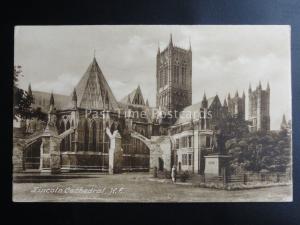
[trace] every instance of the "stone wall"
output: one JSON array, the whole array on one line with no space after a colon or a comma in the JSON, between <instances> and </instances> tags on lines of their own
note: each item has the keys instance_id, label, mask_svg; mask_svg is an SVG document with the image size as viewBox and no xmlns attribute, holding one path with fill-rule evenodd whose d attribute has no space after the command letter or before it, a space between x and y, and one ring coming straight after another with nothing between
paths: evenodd
<instances>
[{"instance_id":1,"label":"stone wall","mask_svg":"<svg viewBox=\"0 0 300 225\"><path fill-rule=\"evenodd\" d=\"M19 139L15 139L14 137L13 142L13 155L12 159L13 167L13 172L19 172L23 171L23 153L24 145L21 144Z\"/></svg>"},{"instance_id":2,"label":"stone wall","mask_svg":"<svg viewBox=\"0 0 300 225\"><path fill-rule=\"evenodd\" d=\"M164 170L170 171L171 169L171 160L172 156L171 151L171 141L169 136L152 136L151 139L150 158L150 171L153 171L154 167L159 168L159 159L160 157L163 161L164 166Z\"/></svg>"}]
</instances>

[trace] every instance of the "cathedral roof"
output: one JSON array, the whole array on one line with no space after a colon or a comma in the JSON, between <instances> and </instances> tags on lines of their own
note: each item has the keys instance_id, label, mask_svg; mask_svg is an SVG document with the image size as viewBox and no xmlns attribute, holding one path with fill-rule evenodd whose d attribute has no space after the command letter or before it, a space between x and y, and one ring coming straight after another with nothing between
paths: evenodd
<instances>
[{"instance_id":1,"label":"cathedral roof","mask_svg":"<svg viewBox=\"0 0 300 225\"><path fill-rule=\"evenodd\" d=\"M174 125L177 125L191 121L191 119L190 115L194 116L194 113L199 113L202 106L202 101L199 102L194 104L193 104L184 108L179 114L178 118L175 123ZM214 102L219 101L220 103L220 101L217 95L212 97L211 97L207 99L208 104L207 107L209 110L211 106L212 106ZM195 117L194 119L196 119Z\"/></svg>"},{"instance_id":2,"label":"cathedral roof","mask_svg":"<svg viewBox=\"0 0 300 225\"><path fill-rule=\"evenodd\" d=\"M114 110L118 108L118 103L115 98L102 72L95 58L94 58L92 62L89 66L87 70L79 82L76 86L77 100L77 104L79 108L95 109L100 110L105 109Z\"/></svg>"},{"instance_id":3,"label":"cathedral roof","mask_svg":"<svg viewBox=\"0 0 300 225\"><path fill-rule=\"evenodd\" d=\"M122 98L120 102L122 103L129 104L146 105L141 91L140 86L139 86L130 93L123 98Z\"/></svg>"},{"instance_id":4,"label":"cathedral roof","mask_svg":"<svg viewBox=\"0 0 300 225\"><path fill-rule=\"evenodd\" d=\"M48 112L49 108L49 101L51 97L51 93L47 92L37 91L32 91L33 96L35 100L33 106L34 108L39 107L40 107L43 112ZM62 109L71 101L70 96L53 93L54 105L55 108L58 109Z\"/></svg>"}]
</instances>

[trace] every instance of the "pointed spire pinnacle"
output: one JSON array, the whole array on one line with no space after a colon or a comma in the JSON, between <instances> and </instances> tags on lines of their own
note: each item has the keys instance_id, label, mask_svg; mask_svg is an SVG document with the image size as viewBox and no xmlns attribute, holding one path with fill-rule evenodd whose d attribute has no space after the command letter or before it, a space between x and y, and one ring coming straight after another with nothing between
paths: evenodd
<instances>
[{"instance_id":1,"label":"pointed spire pinnacle","mask_svg":"<svg viewBox=\"0 0 300 225\"><path fill-rule=\"evenodd\" d=\"M262 89L261 81L259 81L259 85L258 88L261 89Z\"/></svg>"},{"instance_id":2,"label":"pointed spire pinnacle","mask_svg":"<svg viewBox=\"0 0 300 225\"><path fill-rule=\"evenodd\" d=\"M130 95L128 95L127 101L130 105L131 104Z\"/></svg>"},{"instance_id":3,"label":"pointed spire pinnacle","mask_svg":"<svg viewBox=\"0 0 300 225\"><path fill-rule=\"evenodd\" d=\"M73 108L75 108L76 110L77 106L77 96L76 89L74 88L72 96Z\"/></svg>"},{"instance_id":4,"label":"pointed spire pinnacle","mask_svg":"<svg viewBox=\"0 0 300 225\"><path fill-rule=\"evenodd\" d=\"M158 40L158 46L157 55L161 54L160 53L160 45Z\"/></svg>"},{"instance_id":5,"label":"pointed spire pinnacle","mask_svg":"<svg viewBox=\"0 0 300 225\"><path fill-rule=\"evenodd\" d=\"M51 92L50 101L50 105L54 105L54 99L53 92Z\"/></svg>"},{"instance_id":6,"label":"pointed spire pinnacle","mask_svg":"<svg viewBox=\"0 0 300 225\"><path fill-rule=\"evenodd\" d=\"M282 121L282 123L286 124L287 123L286 120L285 114L283 114Z\"/></svg>"},{"instance_id":7,"label":"pointed spire pinnacle","mask_svg":"<svg viewBox=\"0 0 300 225\"><path fill-rule=\"evenodd\" d=\"M76 88L74 88L72 96L72 101L76 101L77 103L77 97Z\"/></svg>"},{"instance_id":8,"label":"pointed spire pinnacle","mask_svg":"<svg viewBox=\"0 0 300 225\"><path fill-rule=\"evenodd\" d=\"M286 121L285 114L283 114L281 125L280 126L282 130L283 128L283 130L287 128L288 126L287 122Z\"/></svg>"},{"instance_id":9,"label":"pointed spire pinnacle","mask_svg":"<svg viewBox=\"0 0 300 225\"><path fill-rule=\"evenodd\" d=\"M235 97L239 97L238 90L236 90L235 95Z\"/></svg>"},{"instance_id":10,"label":"pointed spire pinnacle","mask_svg":"<svg viewBox=\"0 0 300 225\"><path fill-rule=\"evenodd\" d=\"M191 45L191 40L189 36L189 51L191 51L192 50Z\"/></svg>"},{"instance_id":11,"label":"pointed spire pinnacle","mask_svg":"<svg viewBox=\"0 0 300 225\"><path fill-rule=\"evenodd\" d=\"M149 102L147 98L146 102L146 106L150 107L149 106Z\"/></svg>"},{"instance_id":12,"label":"pointed spire pinnacle","mask_svg":"<svg viewBox=\"0 0 300 225\"><path fill-rule=\"evenodd\" d=\"M28 95L31 96L32 96L32 94L31 83L29 83L28 88Z\"/></svg>"},{"instance_id":13,"label":"pointed spire pinnacle","mask_svg":"<svg viewBox=\"0 0 300 225\"><path fill-rule=\"evenodd\" d=\"M94 49L94 58L96 58L96 49Z\"/></svg>"},{"instance_id":14,"label":"pointed spire pinnacle","mask_svg":"<svg viewBox=\"0 0 300 225\"><path fill-rule=\"evenodd\" d=\"M245 98L245 92L243 90L242 98Z\"/></svg>"},{"instance_id":15,"label":"pointed spire pinnacle","mask_svg":"<svg viewBox=\"0 0 300 225\"><path fill-rule=\"evenodd\" d=\"M267 84L267 91L270 91L270 86L268 81Z\"/></svg>"},{"instance_id":16,"label":"pointed spire pinnacle","mask_svg":"<svg viewBox=\"0 0 300 225\"><path fill-rule=\"evenodd\" d=\"M251 83L249 83L249 85L248 92L252 92Z\"/></svg>"},{"instance_id":17,"label":"pointed spire pinnacle","mask_svg":"<svg viewBox=\"0 0 300 225\"><path fill-rule=\"evenodd\" d=\"M172 35L172 33L170 33L170 37L169 44L171 46L173 46Z\"/></svg>"},{"instance_id":18,"label":"pointed spire pinnacle","mask_svg":"<svg viewBox=\"0 0 300 225\"><path fill-rule=\"evenodd\" d=\"M224 100L223 106L225 107L229 106L227 104L226 97Z\"/></svg>"},{"instance_id":19,"label":"pointed spire pinnacle","mask_svg":"<svg viewBox=\"0 0 300 225\"><path fill-rule=\"evenodd\" d=\"M55 102L54 104L54 99L53 92L51 92L50 101L49 113L52 114L50 113L54 113L55 109L54 106Z\"/></svg>"},{"instance_id":20,"label":"pointed spire pinnacle","mask_svg":"<svg viewBox=\"0 0 300 225\"><path fill-rule=\"evenodd\" d=\"M207 100L205 92L204 93L202 101L202 108L207 108L208 103Z\"/></svg>"},{"instance_id":21,"label":"pointed spire pinnacle","mask_svg":"<svg viewBox=\"0 0 300 225\"><path fill-rule=\"evenodd\" d=\"M229 101L231 98L230 93L228 93L228 97L227 97Z\"/></svg>"}]
</instances>

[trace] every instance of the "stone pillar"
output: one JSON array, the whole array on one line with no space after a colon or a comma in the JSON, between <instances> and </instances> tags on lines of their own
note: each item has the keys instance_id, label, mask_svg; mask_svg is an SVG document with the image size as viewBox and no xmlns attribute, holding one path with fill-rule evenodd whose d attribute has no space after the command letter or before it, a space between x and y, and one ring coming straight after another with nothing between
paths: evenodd
<instances>
[{"instance_id":1,"label":"stone pillar","mask_svg":"<svg viewBox=\"0 0 300 225\"><path fill-rule=\"evenodd\" d=\"M23 157L24 145L20 144L17 140L13 140L13 155L12 159L13 167L13 172L22 172L24 170L23 165Z\"/></svg>"},{"instance_id":2,"label":"stone pillar","mask_svg":"<svg viewBox=\"0 0 300 225\"><path fill-rule=\"evenodd\" d=\"M121 172L120 171L122 167L122 158L121 141L121 137L118 131L116 130L115 130L112 135L109 129L110 128L106 128L106 132L110 139L109 159L109 174L113 174L119 172Z\"/></svg>"},{"instance_id":3,"label":"stone pillar","mask_svg":"<svg viewBox=\"0 0 300 225\"><path fill-rule=\"evenodd\" d=\"M226 169L228 165L229 156L228 155L214 154L215 155L210 155L204 156L205 160L205 170L204 172L206 176L220 176L222 175L222 171L225 167Z\"/></svg>"},{"instance_id":4,"label":"stone pillar","mask_svg":"<svg viewBox=\"0 0 300 225\"><path fill-rule=\"evenodd\" d=\"M114 158L114 167L113 172L116 173L120 173L122 171L123 155L122 149L121 146L121 137L119 133L117 133L117 135L115 137L115 141Z\"/></svg>"},{"instance_id":5,"label":"stone pillar","mask_svg":"<svg viewBox=\"0 0 300 225\"><path fill-rule=\"evenodd\" d=\"M52 174L56 174L61 172L61 164L60 147L60 143L61 141L59 137L51 135L52 134L44 134L42 138L41 153L41 159L40 168L41 172L48 172Z\"/></svg>"}]
</instances>

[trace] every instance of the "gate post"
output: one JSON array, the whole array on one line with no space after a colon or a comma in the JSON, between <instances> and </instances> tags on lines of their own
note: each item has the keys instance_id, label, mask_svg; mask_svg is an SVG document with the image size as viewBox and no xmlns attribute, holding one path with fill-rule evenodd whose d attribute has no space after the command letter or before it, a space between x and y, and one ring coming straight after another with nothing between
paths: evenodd
<instances>
[{"instance_id":1,"label":"gate post","mask_svg":"<svg viewBox=\"0 0 300 225\"><path fill-rule=\"evenodd\" d=\"M61 167L60 148L60 143L61 141L59 137L50 135L51 134L44 134L42 138L41 153L41 157L40 168L41 172L49 172L53 174L61 173L60 172Z\"/></svg>"},{"instance_id":2,"label":"gate post","mask_svg":"<svg viewBox=\"0 0 300 225\"><path fill-rule=\"evenodd\" d=\"M25 169L23 168L24 162L24 158L23 154L24 148L24 144L18 143L22 141L19 141L14 139L13 142L13 155L12 159L13 167L13 172L21 172Z\"/></svg>"},{"instance_id":3,"label":"gate post","mask_svg":"<svg viewBox=\"0 0 300 225\"><path fill-rule=\"evenodd\" d=\"M115 130L112 135L109 129L110 128L106 128L106 132L110 139L109 159L109 174L113 174L120 171L122 167L122 161L123 157L121 147L121 137L118 131L119 130Z\"/></svg>"}]
</instances>

